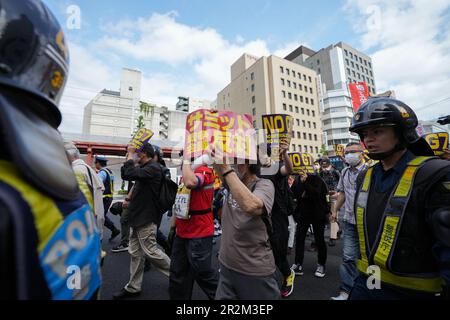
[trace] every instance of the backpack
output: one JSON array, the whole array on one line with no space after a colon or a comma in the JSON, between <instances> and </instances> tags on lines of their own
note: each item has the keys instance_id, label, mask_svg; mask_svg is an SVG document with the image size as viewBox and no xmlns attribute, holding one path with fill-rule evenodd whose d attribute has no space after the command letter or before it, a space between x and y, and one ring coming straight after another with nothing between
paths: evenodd
<instances>
[{"instance_id":1,"label":"backpack","mask_svg":"<svg viewBox=\"0 0 450 320\"><path fill-rule=\"evenodd\" d=\"M159 210L159 214L162 215L166 212L171 209L175 202L176 194L177 196L178 185L174 182L173 182L171 178L164 173L163 166L160 165L161 173L161 184L159 196L157 205Z\"/></svg>"}]
</instances>

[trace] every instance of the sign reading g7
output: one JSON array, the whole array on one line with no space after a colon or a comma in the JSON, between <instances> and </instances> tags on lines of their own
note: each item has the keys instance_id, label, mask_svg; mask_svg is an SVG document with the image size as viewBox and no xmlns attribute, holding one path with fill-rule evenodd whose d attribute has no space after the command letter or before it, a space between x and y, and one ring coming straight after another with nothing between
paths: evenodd
<instances>
[{"instance_id":1,"label":"sign reading g7","mask_svg":"<svg viewBox=\"0 0 450 320\"><path fill-rule=\"evenodd\" d=\"M444 150L444 149L448 147L449 139L449 134L446 132L440 132L438 133L430 133L423 136L423 137L427 142L437 157L443 154Z\"/></svg>"}]
</instances>

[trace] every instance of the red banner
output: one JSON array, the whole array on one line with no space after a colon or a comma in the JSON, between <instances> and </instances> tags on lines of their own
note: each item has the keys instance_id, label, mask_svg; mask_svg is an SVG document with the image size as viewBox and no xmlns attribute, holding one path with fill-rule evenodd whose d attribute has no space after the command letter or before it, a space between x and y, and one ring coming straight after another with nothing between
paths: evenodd
<instances>
[{"instance_id":1,"label":"red banner","mask_svg":"<svg viewBox=\"0 0 450 320\"><path fill-rule=\"evenodd\" d=\"M256 133L252 123L252 117L247 114L242 115L237 113L213 110L200 109L189 114L186 121L186 136L185 143L184 158L192 160L198 158L207 152L209 147L214 147L216 151L216 155L221 153L226 158L232 158L256 161Z\"/></svg>"},{"instance_id":2,"label":"red banner","mask_svg":"<svg viewBox=\"0 0 450 320\"><path fill-rule=\"evenodd\" d=\"M351 95L353 106L354 111L356 112L362 103L363 104L368 99L369 95L368 89L366 83L364 82L359 82L357 83L350 83L349 86L349 90Z\"/></svg>"}]
</instances>

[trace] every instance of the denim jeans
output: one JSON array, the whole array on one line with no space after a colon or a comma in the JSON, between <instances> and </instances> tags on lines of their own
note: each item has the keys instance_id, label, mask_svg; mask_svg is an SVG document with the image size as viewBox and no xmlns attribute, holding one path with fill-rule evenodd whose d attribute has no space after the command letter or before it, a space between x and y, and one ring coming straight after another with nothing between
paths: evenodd
<instances>
[{"instance_id":1,"label":"denim jeans","mask_svg":"<svg viewBox=\"0 0 450 320\"><path fill-rule=\"evenodd\" d=\"M359 242L357 230L356 225L343 221L343 262L340 267L339 271L341 279L341 285L340 290L350 294L354 284L354 281L358 274L356 264L356 262L359 256Z\"/></svg>"}]
</instances>

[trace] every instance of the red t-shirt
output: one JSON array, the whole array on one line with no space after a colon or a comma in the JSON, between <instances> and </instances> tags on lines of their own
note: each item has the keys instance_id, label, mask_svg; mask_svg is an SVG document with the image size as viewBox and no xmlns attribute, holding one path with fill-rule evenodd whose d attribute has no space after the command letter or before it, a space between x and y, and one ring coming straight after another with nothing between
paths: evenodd
<instances>
[{"instance_id":1,"label":"red t-shirt","mask_svg":"<svg viewBox=\"0 0 450 320\"><path fill-rule=\"evenodd\" d=\"M199 238L213 236L214 234L214 228L213 215L212 211L210 213L198 215L192 215L190 220L176 219L176 231L178 237L185 238ZM214 191L213 187L204 191L203 187L214 183L215 177L211 170L203 165L195 170L195 174L199 181L199 186L195 189L191 189L190 210L199 210L207 208L211 208Z\"/></svg>"}]
</instances>

